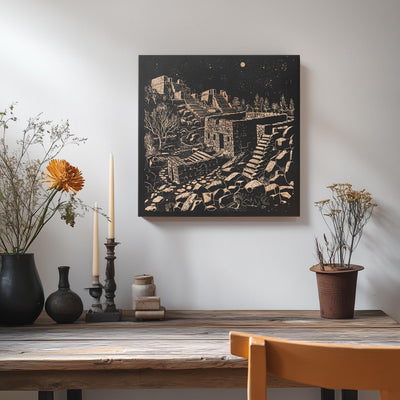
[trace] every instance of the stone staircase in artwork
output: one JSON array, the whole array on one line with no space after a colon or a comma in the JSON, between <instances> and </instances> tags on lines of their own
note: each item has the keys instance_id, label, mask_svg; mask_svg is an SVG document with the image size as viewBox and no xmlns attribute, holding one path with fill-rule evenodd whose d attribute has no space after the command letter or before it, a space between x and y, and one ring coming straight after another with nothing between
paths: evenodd
<instances>
[{"instance_id":1,"label":"stone staircase in artwork","mask_svg":"<svg viewBox=\"0 0 400 400\"><path fill-rule=\"evenodd\" d=\"M273 135L264 133L258 141L257 145L253 152L252 157L247 163L243 170L242 175L250 179L254 179L263 172L272 155L275 141L271 140Z\"/></svg>"},{"instance_id":2,"label":"stone staircase in artwork","mask_svg":"<svg viewBox=\"0 0 400 400\"><path fill-rule=\"evenodd\" d=\"M215 94L214 96L214 100L217 107L222 113L232 113L236 111L233 109L232 108L221 94Z\"/></svg>"},{"instance_id":3,"label":"stone staircase in artwork","mask_svg":"<svg viewBox=\"0 0 400 400\"><path fill-rule=\"evenodd\" d=\"M204 120L207 114L207 108L202 105L201 105L199 101L189 96L185 98L185 103L186 109L190 111L194 116L196 120L204 124Z\"/></svg>"},{"instance_id":4,"label":"stone staircase in artwork","mask_svg":"<svg viewBox=\"0 0 400 400\"><path fill-rule=\"evenodd\" d=\"M179 115L185 120L197 125L204 125L205 118L208 114L209 108L196 99L189 95L185 95L182 101L175 101L176 107ZM215 94L214 97L214 105L220 112L225 113L231 113L236 112L229 104L221 94Z\"/></svg>"}]
</instances>

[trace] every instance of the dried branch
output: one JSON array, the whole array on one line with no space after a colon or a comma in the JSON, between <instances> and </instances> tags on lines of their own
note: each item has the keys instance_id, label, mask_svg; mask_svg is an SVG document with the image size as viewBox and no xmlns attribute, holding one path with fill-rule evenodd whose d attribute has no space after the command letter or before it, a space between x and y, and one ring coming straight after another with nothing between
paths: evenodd
<instances>
[{"instance_id":1,"label":"dried branch","mask_svg":"<svg viewBox=\"0 0 400 400\"><path fill-rule=\"evenodd\" d=\"M68 121L57 124L47 120L42 120L41 115L29 119L18 140L14 138L18 136L14 131L8 132L18 118L14 114L14 104L0 112L0 129L2 134L0 140L0 252L9 253L24 253L49 219L67 203L56 200L54 195L42 186L42 175L44 167L48 162L56 157L66 145L83 143L86 139L80 138L71 133Z\"/></svg>"},{"instance_id":2,"label":"dried branch","mask_svg":"<svg viewBox=\"0 0 400 400\"><path fill-rule=\"evenodd\" d=\"M349 268L353 253L360 241L365 226L372 214L373 210L377 205L373 202L370 194L364 189L357 191L353 189L351 184L346 183L342 184L334 184L328 187L331 191L331 198L314 203L318 208L329 231L331 243L324 234L325 247L328 255L329 263L336 263L343 267ZM322 254L320 244L316 240L318 260Z\"/></svg>"}]
</instances>

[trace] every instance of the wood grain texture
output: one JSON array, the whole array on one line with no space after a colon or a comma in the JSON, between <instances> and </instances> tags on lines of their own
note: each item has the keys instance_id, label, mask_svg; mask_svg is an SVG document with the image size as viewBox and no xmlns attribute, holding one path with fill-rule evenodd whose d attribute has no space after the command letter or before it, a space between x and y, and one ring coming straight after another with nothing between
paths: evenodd
<instances>
[{"instance_id":1,"label":"wood grain texture","mask_svg":"<svg viewBox=\"0 0 400 400\"><path fill-rule=\"evenodd\" d=\"M192 388L201 387L245 387L247 361L229 354L229 330L238 330L265 335L299 340L376 345L400 346L400 325L380 311L358 311L354 320L322 320L317 311L219 311L167 311L167 319L163 321L133 322L133 311L123 312L123 321L116 323L96 323L86 324L83 320L71 325L58 325L43 315L33 326L17 327L0 327L0 390L37 390L143 388L157 387L161 388L178 387ZM270 377L269 386L278 387L300 386L292 382L286 382Z\"/></svg>"},{"instance_id":2,"label":"wood grain texture","mask_svg":"<svg viewBox=\"0 0 400 400\"><path fill-rule=\"evenodd\" d=\"M216 326L221 327L226 326L231 327L244 325L258 327L275 326L280 327L288 325L291 326L296 325L298 326L317 327L365 326L366 320L368 321L368 327L386 327L390 325L396 326L397 322L379 310L362 310L356 311L353 319L347 320L330 320L321 318L318 310L166 310L166 320L158 323L162 326L183 326L187 327L192 326ZM32 327L34 328L43 325L57 326L44 311ZM134 321L134 310L122 310L122 322L118 322L117 327L121 323L128 323ZM84 324L85 313L83 313L78 321L70 327L74 329L80 329ZM148 326L156 326L157 322L151 322ZM137 326L143 326L145 322ZM104 323L108 325L111 323Z\"/></svg>"}]
</instances>

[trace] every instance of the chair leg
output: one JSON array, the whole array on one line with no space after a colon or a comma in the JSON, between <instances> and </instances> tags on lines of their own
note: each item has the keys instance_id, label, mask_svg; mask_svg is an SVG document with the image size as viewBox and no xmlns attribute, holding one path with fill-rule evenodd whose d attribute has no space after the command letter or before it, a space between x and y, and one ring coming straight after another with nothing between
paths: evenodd
<instances>
[{"instance_id":1,"label":"chair leg","mask_svg":"<svg viewBox=\"0 0 400 400\"><path fill-rule=\"evenodd\" d=\"M321 389L321 400L335 400L335 391L330 389Z\"/></svg>"},{"instance_id":2,"label":"chair leg","mask_svg":"<svg viewBox=\"0 0 400 400\"><path fill-rule=\"evenodd\" d=\"M38 394L38 400L54 400L54 392L52 391L39 391Z\"/></svg>"},{"instance_id":3,"label":"chair leg","mask_svg":"<svg viewBox=\"0 0 400 400\"><path fill-rule=\"evenodd\" d=\"M335 400L335 392L334 390L321 388L321 400Z\"/></svg>"},{"instance_id":4,"label":"chair leg","mask_svg":"<svg viewBox=\"0 0 400 400\"><path fill-rule=\"evenodd\" d=\"M82 400L82 390L78 389L70 389L72 390L67 390L67 400Z\"/></svg>"},{"instance_id":5,"label":"chair leg","mask_svg":"<svg viewBox=\"0 0 400 400\"><path fill-rule=\"evenodd\" d=\"M355 390L342 390L342 400L358 400L358 392Z\"/></svg>"}]
</instances>

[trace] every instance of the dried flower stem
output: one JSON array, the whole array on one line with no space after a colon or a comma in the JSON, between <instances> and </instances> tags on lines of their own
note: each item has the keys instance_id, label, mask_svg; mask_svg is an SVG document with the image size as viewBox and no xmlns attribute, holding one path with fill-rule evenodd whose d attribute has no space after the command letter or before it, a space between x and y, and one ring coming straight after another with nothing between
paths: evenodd
<instances>
[{"instance_id":1,"label":"dried flower stem","mask_svg":"<svg viewBox=\"0 0 400 400\"><path fill-rule=\"evenodd\" d=\"M324 253L317 239L316 242L317 254L322 269L325 264L338 263L340 266L349 268L352 258L353 253L359 243L362 236L363 230L377 204L373 203L371 195L364 189L360 191L355 191L349 183L335 184L327 187L331 190L331 198L321 201L315 202L329 231L331 241L324 235L325 246L328 262L325 262Z\"/></svg>"},{"instance_id":2,"label":"dried flower stem","mask_svg":"<svg viewBox=\"0 0 400 400\"><path fill-rule=\"evenodd\" d=\"M68 121L58 124L54 124L50 121L42 120L40 115L30 118L19 139L15 139L16 135L13 131L8 133L9 128L17 119L14 113L14 104L0 112L0 127L1 131L0 146L0 252L7 253L25 253L43 228L58 210L65 222L73 226L76 206L80 204L72 195L67 201L61 201L61 195L57 198L58 189L47 191L42 185L42 175L44 167L51 160L56 157L66 145L83 143L86 139L79 138L71 133ZM69 215L65 218L65 213L68 208ZM7 135L11 142L7 144Z\"/></svg>"}]
</instances>

